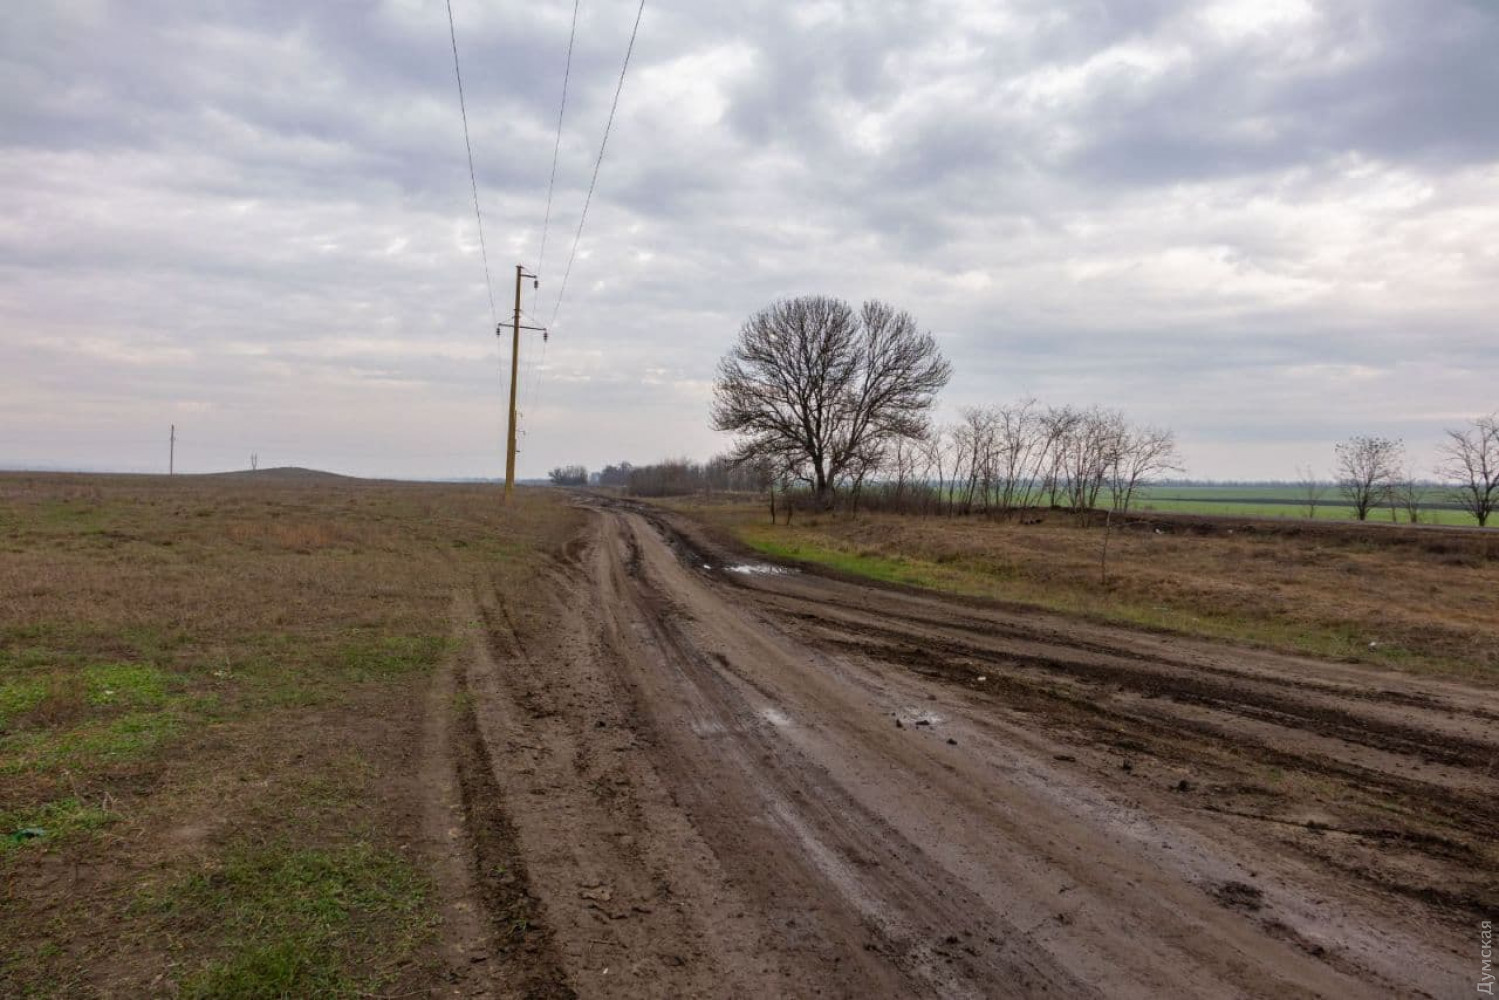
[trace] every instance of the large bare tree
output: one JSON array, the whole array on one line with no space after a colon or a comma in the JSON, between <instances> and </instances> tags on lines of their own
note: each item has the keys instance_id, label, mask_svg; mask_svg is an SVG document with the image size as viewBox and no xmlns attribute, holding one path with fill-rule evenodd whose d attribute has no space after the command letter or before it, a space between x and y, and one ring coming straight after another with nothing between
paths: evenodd
<instances>
[{"instance_id":1,"label":"large bare tree","mask_svg":"<svg viewBox=\"0 0 1499 1000\"><path fill-rule=\"evenodd\" d=\"M1354 510L1358 520L1365 521L1370 511L1388 496L1403 466L1404 448L1402 441L1375 436L1355 436L1336 446L1338 487Z\"/></svg>"},{"instance_id":2,"label":"large bare tree","mask_svg":"<svg viewBox=\"0 0 1499 1000\"><path fill-rule=\"evenodd\" d=\"M1499 413L1475 419L1471 427L1460 430L1447 429L1447 439L1439 449L1440 461L1437 471L1439 477L1455 486L1455 500L1483 526L1499 505Z\"/></svg>"},{"instance_id":3,"label":"large bare tree","mask_svg":"<svg viewBox=\"0 0 1499 1000\"><path fill-rule=\"evenodd\" d=\"M779 465L796 467L824 506L838 483L871 467L888 442L897 437L922 438L926 432L926 419L936 394L948 381L952 372L931 335L920 331L912 315L877 301L869 301L857 312L844 301L820 295L778 301L747 319L731 351L720 362L712 410L715 429L740 435L734 454L740 460L775 455Z\"/></svg>"}]
</instances>

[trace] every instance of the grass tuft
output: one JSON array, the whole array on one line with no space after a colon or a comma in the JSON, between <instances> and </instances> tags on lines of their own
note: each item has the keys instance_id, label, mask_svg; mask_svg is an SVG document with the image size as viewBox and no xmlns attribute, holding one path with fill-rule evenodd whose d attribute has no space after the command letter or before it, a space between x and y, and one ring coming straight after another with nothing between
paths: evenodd
<instances>
[{"instance_id":1,"label":"grass tuft","mask_svg":"<svg viewBox=\"0 0 1499 1000\"><path fill-rule=\"evenodd\" d=\"M242 843L226 851L220 863L158 891L143 893L139 907L196 936L211 934L219 954L191 970L181 981L181 996L198 1000L225 1000L329 995L354 991L381 981L380 967L393 968L406 958L431 925L425 909L429 890L424 879L402 857L361 842L330 849L301 847L283 839L264 844ZM402 933L387 935L380 955L371 954L368 927L396 922Z\"/></svg>"},{"instance_id":2,"label":"grass tuft","mask_svg":"<svg viewBox=\"0 0 1499 1000\"><path fill-rule=\"evenodd\" d=\"M87 702L94 706L108 706L119 705L137 707L160 706L166 702L168 695L168 679L164 672L152 666L130 663L96 664L85 669L84 676L88 691Z\"/></svg>"},{"instance_id":3,"label":"grass tuft","mask_svg":"<svg viewBox=\"0 0 1499 1000\"><path fill-rule=\"evenodd\" d=\"M439 662L449 647L449 640L444 636L420 635L378 636L358 632L342 647L339 654L345 671L355 680L376 680L429 670Z\"/></svg>"},{"instance_id":4,"label":"grass tuft","mask_svg":"<svg viewBox=\"0 0 1499 1000\"><path fill-rule=\"evenodd\" d=\"M11 727L13 720L32 711L46 699L51 688L45 680L29 678L21 678L0 683L0 737Z\"/></svg>"},{"instance_id":5,"label":"grass tuft","mask_svg":"<svg viewBox=\"0 0 1499 1000\"><path fill-rule=\"evenodd\" d=\"M0 774L12 774L30 771L46 773L68 770L89 770L138 760L160 750L180 732L183 721L174 711L131 712L109 720L94 720L79 726L58 730L29 730L0 738Z\"/></svg>"},{"instance_id":6,"label":"grass tuft","mask_svg":"<svg viewBox=\"0 0 1499 1000\"><path fill-rule=\"evenodd\" d=\"M34 846L51 845L78 834L98 830L118 819L117 814L72 797L49 802L33 808L0 811L0 855ZM26 835L22 831L41 831L41 835L34 837Z\"/></svg>"}]
</instances>

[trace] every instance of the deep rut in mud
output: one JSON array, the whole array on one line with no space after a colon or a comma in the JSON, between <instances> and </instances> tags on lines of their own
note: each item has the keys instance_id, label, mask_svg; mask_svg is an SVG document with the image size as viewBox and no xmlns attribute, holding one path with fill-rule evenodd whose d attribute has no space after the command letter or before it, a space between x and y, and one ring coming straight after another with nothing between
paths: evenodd
<instances>
[{"instance_id":1,"label":"deep rut in mud","mask_svg":"<svg viewBox=\"0 0 1499 1000\"><path fill-rule=\"evenodd\" d=\"M1495 732L1489 692L1478 687L1137 632L805 573L730 573L742 557L688 520L647 507L593 498L589 533L567 545L530 598L514 608L477 594L488 643L466 673L472 743L483 747L491 787L465 773L466 802L501 799L558 973L548 983L584 996L1061 996L1096 990L1115 997L1453 996L1472 989L1474 926L1495 892Z\"/></svg>"}]
</instances>

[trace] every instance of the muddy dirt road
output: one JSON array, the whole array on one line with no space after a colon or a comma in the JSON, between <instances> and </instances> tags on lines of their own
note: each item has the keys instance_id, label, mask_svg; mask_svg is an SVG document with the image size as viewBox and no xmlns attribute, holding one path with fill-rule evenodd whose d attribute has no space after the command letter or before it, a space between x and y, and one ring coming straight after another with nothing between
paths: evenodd
<instances>
[{"instance_id":1,"label":"muddy dirt road","mask_svg":"<svg viewBox=\"0 0 1499 1000\"><path fill-rule=\"evenodd\" d=\"M583 499L593 514L525 607L503 606L483 591L457 598L464 650L451 681L472 707L468 752L485 770L463 780L470 825L479 826L471 891L501 943L509 917L496 900L521 877L548 933L526 953L524 981L472 973L469 994L605 997L1314 997L1471 995L1478 969L1477 925L1494 899L1499 733L1492 690L1091 625L1019 609L986 607L754 565L676 515L616 502Z\"/></svg>"}]
</instances>

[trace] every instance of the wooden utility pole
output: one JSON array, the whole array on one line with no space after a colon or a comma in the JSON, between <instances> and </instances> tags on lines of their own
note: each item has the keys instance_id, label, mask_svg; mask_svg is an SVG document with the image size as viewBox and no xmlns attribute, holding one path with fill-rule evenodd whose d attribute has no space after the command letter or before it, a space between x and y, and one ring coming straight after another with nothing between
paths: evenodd
<instances>
[{"instance_id":1,"label":"wooden utility pole","mask_svg":"<svg viewBox=\"0 0 1499 1000\"><path fill-rule=\"evenodd\" d=\"M512 495L515 476L515 462L517 450L517 396L519 337L521 329L541 330L545 336L545 328L521 325L521 291L523 278L530 277L534 282L533 287L539 287L539 281L535 275L525 271L523 265L516 265L515 296L512 329L512 360L510 376L510 391L504 500L508 503ZM502 327L497 330L497 336L501 334Z\"/></svg>"},{"instance_id":2,"label":"wooden utility pole","mask_svg":"<svg viewBox=\"0 0 1499 1000\"><path fill-rule=\"evenodd\" d=\"M174 475L175 445L175 424L172 424L170 429L169 446L169 475Z\"/></svg>"}]
</instances>

